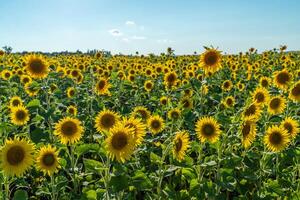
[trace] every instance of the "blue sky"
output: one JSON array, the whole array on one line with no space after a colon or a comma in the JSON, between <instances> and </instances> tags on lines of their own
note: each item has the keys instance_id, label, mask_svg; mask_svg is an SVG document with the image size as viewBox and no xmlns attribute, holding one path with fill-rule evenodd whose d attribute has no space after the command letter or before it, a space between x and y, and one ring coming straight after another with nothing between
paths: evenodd
<instances>
[{"instance_id":1,"label":"blue sky","mask_svg":"<svg viewBox=\"0 0 300 200\"><path fill-rule=\"evenodd\" d=\"M168 46L173 48L177 54L191 54L195 51L203 52L203 45L217 47L224 52L233 53L247 50L251 47L255 47L260 51L274 48L282 44L288 45L288 50L300 50L300 1L294 0L285 1L281 0L212 0L208 1L196 0L117 0L53 0L49 1L33 0L0 0L0 47L7 45L13 47L14 51L60 51L67 50L71 51L93 49L103 49L118 53L130 54L138 51L143 54L164 52Z\"/></svg>"}]
</instances>

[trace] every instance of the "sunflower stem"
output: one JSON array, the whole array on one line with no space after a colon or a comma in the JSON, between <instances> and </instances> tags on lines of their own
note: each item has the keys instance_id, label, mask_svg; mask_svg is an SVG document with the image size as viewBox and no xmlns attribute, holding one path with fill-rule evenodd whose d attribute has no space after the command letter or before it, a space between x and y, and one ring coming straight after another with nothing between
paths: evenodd
<instances>
[{"instance_id":1,"label":"sunflower stem","mask_svg":"<svg viewBox=\"0 0 300 200\"><path fill-rule=\"evenodd\" d=\"M53 176L54 175L50 175L51 183L51 198L52 200L56 200L56 198L57 200L56 195L55 180Z\"/></svg>"},{"instance_id":2,"label":"sunflower stem","mask_svg":"<svg viewBox=\"0 0 300 200\"><path fill-rule=\"evenodd\" d=\"M9 200L10 198L10 189L9 191L10 187L10 181L9 177L8 177L4 175L4 185L5 189L4 198L5 200Z\"/></svg>"}]
</instances>

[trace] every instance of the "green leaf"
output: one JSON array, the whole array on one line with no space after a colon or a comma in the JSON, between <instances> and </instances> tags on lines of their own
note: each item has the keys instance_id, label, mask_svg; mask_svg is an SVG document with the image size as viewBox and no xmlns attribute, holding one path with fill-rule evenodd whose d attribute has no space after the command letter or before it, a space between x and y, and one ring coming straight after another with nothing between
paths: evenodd
<instances>
[{"instance_id":1,"label":"green leaf","mask_svg":"<svg viewBox=\"0 0 300 200\"><path fill-rule=\"evenodd\" d=\"M87 190L89 191L85 192L86 198L89 200L97 200L97 192L94 190Z\"/></svg>"},{"instance_id":2,"label":"green leaf","mask_svg":"<svg viewBox=\"0 0 300 200\"><path fill-rule=\"evenodd\" d=\"M102 163L98 161L91 159L83 159L83 161L86 173L87 172L100 173L102 171L106 169Z\"/></svg>"},{"instance_id":3,"label":"green leaf","mask_svg":"<svg viewBox=\"0 0 300 200\"><path fill-rule=\"evenodd\" d=\"M31 100L29 103L28 103L26 107L30 108L31 107L39 107L40 105L40 100L36 99Z\"/></svg>"},{"instance_id":4,"label":"green leaf","mask_svg":"<svg viewBox=\"0 0 300 200\"><path fill-rule=\"evenodd\" d=\"M182 171L181 169L182 174L185 178L186 179L188 180L195 179L197 175L196 174L192 168L182 168Z\"/></svg>"},{"instance_id":5,"label":"green leaf","mask_svg":"<svg viewBox=\"0 0 300 200\"><path fill-rule=\"evenodd\" d=\"M75 150L75 151L78 155L79 156L80 156L89 152L97 152L99 150L100 146L97 144L84 144L77 146Z\"/></svg>"},{"instance_id":6,"label":"green leaf","mask_svg":"<svg viewBox=\"0 0 300 200\"><path fill-rule=\"evenodd\" d=\"M211 161L204 163L199 166L203 166L201 167L211 166L209 167L217 165L216 161Z\"/></svg>"},{"instance_id":7,"label":"green leaf","mask_svg":"<svg viewBox=\"0 0 300 200\"><path fill-rule=\"evenodd\" d=\"M128 186L128 178L124 175L120 175L116 176L112 176L110 181L110 185L116 193L117 192L121 191L127 188Z\"/></svg>"},{"instance_id":8,"label":"green leaf","mask_svg":"<svg viewBox=\"0 0 300 200\"><path fill-rule=\"evenodd\" d=\"M14 193L13 200L27 200L28 199L28 195L26 191L24 190L18 190Z\"/></svg>"},{"instance_id":9,"label":"green leaf","mask_svg":"<svg viewBox=\"0 0 300 200\"><path fill-rule=\"evenodd\" d=\"M37 144L38 143L45 141L49 141L49 136L48 132L44 131L43 129L37 128L35 129L31 132L30 133L30 137L33 142Z\"/></svg>"},{"instance_id":10,"label":"green leaf","mask_svg":"<svg viewBox=\"0 0 300 200\"><path fill-rule=\"evenodd\" d=\"M134 188L138 188L140 190L151 189L153 185L149 178L148 178L146 174L141 171L136 171L134 176L132 178L132 184L136 187Z\"/></svg>"},{"instance_id":11,"label":"green leaf","mask_svg":"<svg viewBox=\"0 0 300 200\"><path fill-rule=\"evenodd\" d=\"M161 157L156 154L152 152L150 154L150 159L151 163L153 163L158 164L162 162L162 161Z\"/></svg>"}]
</instances>

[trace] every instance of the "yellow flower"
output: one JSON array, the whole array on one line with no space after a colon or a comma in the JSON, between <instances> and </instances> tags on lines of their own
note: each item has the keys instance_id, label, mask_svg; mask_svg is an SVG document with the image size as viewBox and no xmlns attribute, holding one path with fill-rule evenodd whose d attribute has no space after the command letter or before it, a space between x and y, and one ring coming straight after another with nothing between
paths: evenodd
<instances>
[{"instance_id":1,"label":"yellow flower","mask_svg":"<svg viewBox=\"0 0 300 200\"><path fill-rule=\"evenodd\" d=\"M218 71L222 66L221 67L222 56L220 52L215 49L208 49L201 55L200 60L200 65L204 70L207 74L207 72L214 73Z\"/></svg>"},{"instance_id":2,"label":"yellow flower","mask_svg":"<svg viewBox=\"0 0 300 200\"><path fill-rule=\"evenodd\" d=\"M201 142L205 142L206 140L212 143L216 142L218 140L221 133L220 126L218 122L212 117L208 117L207 116L200 118L196 123L196 128L195 130L198 136L198 138Z\"/></svg>"},{"instance_id":3,"label":"yellow flower","mask_svg":"<svg viewBox=\"0 0 300 200\"><path fill-rule=\"evenodd\" d=\"M264 143L267 147L270 150L274 152L278 152L283 150L284 149L288 146L290 140L289 137L287 130L286 130L282 127L276 126L272 126L268 128L264 137Z\"/></svg>"},{"instance_id":4,"label":"yellow flower","mask_svg":"<svg viewBox=\"0 0 300 200\"><path fill-rule=\"evenodd\" d=\"M96 84L95 89L96 94L101 95L106 95L110 96L111 95L109 89L111 86L109 82L108 83L108 79L102 78L100 78Z\"/></svg>"},{"instance_id":5,"label":"yellow flower","mask_svg":"<svg viewBox=\"0 0 300 200\"><path fill-rule=\"evenodd\" d=\"M279 88L284 90L288 89L290 83L292 79L292 75L285 69L281 70L283 71L276 71L274 74L274 85Z\"/></svg>"},{"instance_id":6,"label":"yellow flower","mask_svg":"<svg viewBox=\"0 0 300 200\"><path fill-rule=\"evenodd\" d=\"M116 159L118 162L122 162L123 163L127 160L129 160L134 150L135 145L134 144L134 135L132 129L125 127L120 124L116 126L109 130L109 134L108 136L105 140L105 148L109 157L112 159Z\"/></svg>"},{"instance_id":7,"label":"yellow flower","mask_svg":"<svg viewBox=\"0 0 300 200\"><path fill-rule=\"evenodd\" d=\"M108 131L112 128L120 121L120 115L112 111L108 110L102 110L104 111L99 112L95 119L95 128L96 128L98 132Z\"/></svg>"},{"instance_id":8,"label":"yellow flower","mask_svg":"<svg viewBox=\"0 0 300 200\"><path fill-rule=\"evenodd\" d=\"M1 161L0 163L0 167L3 171L5 175L9 176L13 176L15 175L19 177L23 175L32 165L34 161L34 156L33 158L34 150L34 145L27 140L25 139L16 138L14 139L8 139L5 143L1 150L0 157Z\"/></svg>"},{"instance_id":9,"label":"yellow flower","mask_svg":"<svg viewBox=\"0 0 300 200\"><path fill-rule=\"evenodd\" d=\"M286 104L286 99L280 96L275 96L271 98L268 104L268 111L269 113L274 115L279 114L280 114L285 110Z\"/></svg>"},{"instance_id":10,"label":"yellow flower","mask_svg":"<svg viewBox=\"0 0 300 200\"><path fill-rule=\"evenodd\" d=\"M297 135L299 132L299 125L298 121L294 119L291 117L286 117L281 123L280 125L286 130L287 130L288 134L290 135L291 139L295 139Z\"/></svg>"},{"instance_id":11,"label":"yellow flower","mask_svg":"<svg viewBox=\"0 0 300 200\"><path fill-rule=\"evenodd\" d=\"M155 116L151 116L148 120L147 123L148 127L153 134L155 134L159 133L163 131L165 127L164 120L158 115L153 115Z\"/></svg>"},{"instance_id":12,"label":"yellow flower","mask_svg":"<svg viewBox=\"0 0 300 200\"><path fill-rule=\"evenodd\" d=\"M37 156L37 168L46 174L51 175L58 171L59 165L58 151L56 151L56 148L49 145L41 147Z\"/></svg>"},{"instance_id":13,"label":"yellow flower","mask_svg":"<svg viewBox=\"0 0 300 200\"><path fill-rule=\"evenodd\" d=\"M291 89L290 88L289 98L294 101L300 103L300 81L298 81L298 83L297 81Z\"/></svg>"},{"instance_id":14,"label":"yellow flower","mask_svg":"<svg viewBox=\"0 0 300 200\"><path fill-rule=\"evenodd\" d=\"M21 126L27 124L30 118L29 116L29 112L26 107L22 106L24 105L18 105L20 106L13 107L11 108L11 112L10 116L11 118L11 122L16 125Z\"/></svg>"},{"instance_id":15,"label":"yellow flower","mask_svg":"<svg viewBox=\"0 0 300 200\"><path fill-rule=\"evenodd\" d=\"M84 129L81 124L82 123L78 120L79 119L68 117L61 119L55 126L54 134L58 136L62 144L66 144L66 145L75 143L79 141L83 133Z\"/></svg>"},{"instance_id":16,"label":"yellow flower","mask_svg":"<svg viewBox=\"0 0 300 200\"><path fill-rule=\"evenodd\" d=\"M172 151L174 156L178 161L182 161L184 158L186 154L186 152L190 145L189 137L187 132L185 131L180 131L182 132L177 132L174 139L173 140L173 147Z\"/></svg>"},{"instance_id":17,"label":"yellow flower","mask_svg":"<svg viewBox=\"0 0 300 200\"><path fill-rule=\"evenodd\" d=\"M39 79L47 77L47 76L49 72L49 65L45 58L43 56L39 55L30 55L26 57L26 64L25 68L29 75L33 78Z\"/></svg>"},{"instance_id":18,"label":"yellow flower","mask_svg":"<svg viewBox=\"0 0 300 200\"><path fill-rule=\"evenodd\" d=\"M122 123L123 126L132 129L133 133L133 138L135 146L136 146L140 145L143 141L146 134L146 125L138 118L131 117L129 118L124 118L121 123Z\"/></svg>"},{"instance_id":19,"label":"yellow flower","mask_svg":"<svg viewBox=\"0 0 300 200\"><path fill-rule=\"evenodd\" d=\"M250 120L246 120L245 122L244 120L240 128L241 129L242 139L242 143L245 148L247 148L251 145L254 140L256 136L257 131L256 130L256 124L255 122Z\"/></svg>"}]
</instances>

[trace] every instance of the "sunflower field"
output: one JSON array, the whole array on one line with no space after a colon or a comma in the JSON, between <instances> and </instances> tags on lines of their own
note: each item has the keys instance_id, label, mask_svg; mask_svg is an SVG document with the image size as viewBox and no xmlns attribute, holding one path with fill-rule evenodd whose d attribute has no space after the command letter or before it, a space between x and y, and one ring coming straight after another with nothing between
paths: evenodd
<instances>
[{"instance_id":1,"label":"sunflower field","mask_svg":"<svg viewBox=\"0 0 300 200\"><path fill-rule=\"evenodd\" d=\"M236 55L230 55L212 47L205 47L202 55L175 55L172 51L159 55L107 55L99 51L93 55L84 53L62 54L22 53L8 53L0 50L0 107L1 111L0 132L0 200L46 199L57 200L80 199L84 200L109 199L247 199L300 199L300 52L287 52L285 45L259 54L254 48Z\"/></svg>"}]
</instances>

